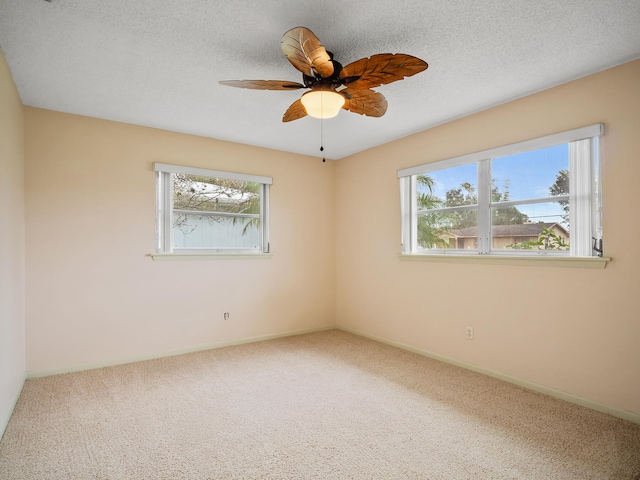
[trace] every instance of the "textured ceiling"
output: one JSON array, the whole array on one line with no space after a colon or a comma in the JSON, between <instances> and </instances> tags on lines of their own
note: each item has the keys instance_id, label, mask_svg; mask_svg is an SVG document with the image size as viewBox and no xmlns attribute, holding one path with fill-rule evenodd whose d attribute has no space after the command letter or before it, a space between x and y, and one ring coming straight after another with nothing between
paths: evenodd
<instances>
[{"instance_id":1,"label":"textured ceiling","mask_svg":"<svg viewBox=\"0 0 640 480\"><path fill-rule=\"evenodd\" d=\"M321 121L308 117L288 123L280 122L284 112L304 91L258 91L220 86L217 81L235 79L267 79L301 81L301 77L280 51L282 33L297 25L311 29L343 65L377 53L408 53L429 62L429 69L415 76L374 89L386 95L390 107L382 118L370 118L343 111L336 118L322 121L326 158L337 159L451 120L584 76L640 57L640 1L636 0L339 0L52 0L0 0L0 43L24 105L176 131L320 157Z\"/></svg>"}]
</instances>

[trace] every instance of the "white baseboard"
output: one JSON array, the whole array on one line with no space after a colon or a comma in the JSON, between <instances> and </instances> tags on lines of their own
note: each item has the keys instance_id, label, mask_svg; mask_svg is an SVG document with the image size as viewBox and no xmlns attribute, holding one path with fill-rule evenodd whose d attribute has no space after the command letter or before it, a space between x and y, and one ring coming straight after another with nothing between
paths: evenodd
<instances>
[{"instance_id":1,"label":"white baseboard","mask_svg":"<svg viewBox=\"0 0 640 480\"><path fill-rule=\"evenodd\" d=\"M7 414L0 419L0 441L4 434L16 405L19 399L26 380L26 374L22 381L22 385L15 396L12 405Z\"/></svg>"},{"instance_id":2,"label":"white baseboard","mask_svg":"<svg viewBox=\"0 0 640 480\"><path fill-rule=\"evenodd\" d=\"M27 378L38 378L55 375L75 372L107 367L173 356L226 347L243 344L259 342L279 338L336 329L335 325L328 326L302 330L290 331L245 338L236 340L211 344L204 344L180 350L140 356L103 362L70 366L66 367L47 370L27 371Z\"/></svg>"},{"instance_id":3,"label":"white baseboard","mask_svg":"<svg viewBox=\"0 0 640 480\"><path fill-rule=\"evenodd\" d=\"M338 326L337 329L341 330L408 351L463 368L470 370L508 382L531 390L540 393L604 413L638 424L640 424L640 414L634 412L616 409L612 407L581 397L501 373L475 365L463 362L444 356L372 335L354 329Z\"/></svg>"}]
</instances>

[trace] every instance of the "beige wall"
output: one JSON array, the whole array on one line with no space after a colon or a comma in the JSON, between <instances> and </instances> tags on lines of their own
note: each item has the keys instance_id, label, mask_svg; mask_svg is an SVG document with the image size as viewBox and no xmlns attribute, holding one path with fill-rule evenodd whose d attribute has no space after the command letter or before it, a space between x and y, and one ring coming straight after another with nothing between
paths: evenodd
<instances>
[{"instance_id":1,"label":"beige wall","mask_svg":"<svg viewBox=\"0 0 640 480\"><path fill-rule=\"evenodd\" d=\"M3 55L0 50L0 436L1 438L25 379L25 301L24 202L24 146L23 107Z\"/></svg>"},{"instance_id":2,"label":"beige wall","mask_svg":"<svg viewBox=\"0 0 640 480\"><path fill-rule=\"evenodd\" d=\"M31 108L25 108L27 224L27 369L32 374L126 361L263 336L335 326L335 245L333 192L335 163L308 157L152 129ZM153 161L274 177L271 189L271 259L155 262L148 256L155 246L155 179ZM224 321L223 312L230 312L230 320Z\"/></svg>"},{"instance_id":3,"label":"beige wall","mask_svg":"<svg viewBox=\"0 0 640 480\"><path fill-rule=\"evenodd\" d=\"M638 182L640 178L640 61L636 61L431 129L339 161L336 174L337 302L337 321L340 326L553 389L616 409L640 414L640 254L634 241L640 235ZM401 262L398 169L418 165L600 122L606 124L602 145L605 255L614 258L604 270L417 262ZM475 328L475 341L465 340L465 326Z\"/></svg>"}]
</instances>

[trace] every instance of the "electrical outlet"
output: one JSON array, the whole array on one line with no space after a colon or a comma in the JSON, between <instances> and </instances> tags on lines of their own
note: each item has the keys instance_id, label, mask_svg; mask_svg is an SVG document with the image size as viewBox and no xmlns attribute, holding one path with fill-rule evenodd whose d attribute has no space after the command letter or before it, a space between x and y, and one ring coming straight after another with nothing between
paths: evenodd
<instances>
[{"instance_id":1,"label":"electrical outlet","mask_svg":"<svg viewBox=\"0 0 640 480\"><path fill-rule=\"evenodd\" d=\"M466 327L466 339L473 340L474 338L474 334L473 327Z\"/></svg>"},{"instance_id":2,"label":"electrical outlet","mask_svg":"<svg viewBox=\"0 0 640 480\"><path fill-rule=\"evenodd\" d=\"M229 320L230 316L229 312L225 312L223 318L224 316L224 320Z\"/></svg>"}]
</instances>

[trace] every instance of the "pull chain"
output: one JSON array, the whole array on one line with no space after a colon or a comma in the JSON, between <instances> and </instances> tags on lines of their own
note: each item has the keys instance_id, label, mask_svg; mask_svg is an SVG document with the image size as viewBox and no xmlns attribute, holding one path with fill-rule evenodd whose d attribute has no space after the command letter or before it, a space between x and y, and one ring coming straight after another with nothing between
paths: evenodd
<instances>
[{"instance_id":1,"label":"pull chain","mask_svg":"<svg viewBox=\"0 0 640 480\"><path fill-rule=\"evenodd\" d=\"M324 138L323 133L323 120L321 117L321 123L320 142L321 146L320 147L320 151L323 152L324 150L323 142ZM326 160L323 153L323 157L321 161L326 162Z\"/></svg>"},{"instance_id":2,"label":"pull chain","mask_svg":"<svg viewBox=\"0 0 640 480\"><path fill-rule=\"evenodd\" d=\"M324 143L323 126L323 119L321 115L320 122L321 120L320 139L320 152L324 151L323 141ZM321 92L320 99L321 107L321 111L324 111L323 106L323 95ZM324 154L322 159L323 163L327 161L326 160Z\"/></svg>"}]
</instances>

